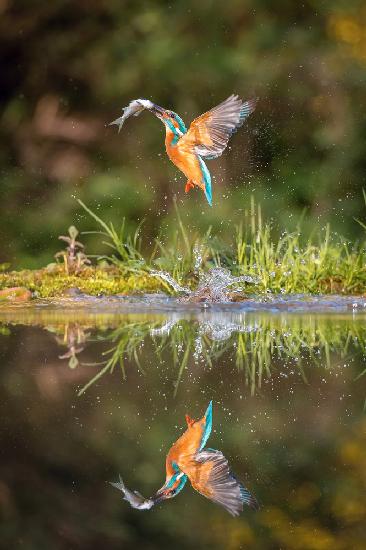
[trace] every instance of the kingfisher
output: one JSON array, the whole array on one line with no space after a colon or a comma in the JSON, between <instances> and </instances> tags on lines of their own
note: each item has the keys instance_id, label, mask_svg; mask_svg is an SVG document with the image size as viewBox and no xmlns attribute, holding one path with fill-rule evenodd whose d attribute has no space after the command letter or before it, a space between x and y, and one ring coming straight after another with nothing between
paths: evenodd
<instances>
[{"instance_id":1,"label":"kingfisher","mask_svg":"<svg viewBox=\"0 0 366 550\"><path fill-rule=\"evenodd\" d=\"M122 491L126 500L130 502L131 506L140 510L149 509L157 503L177 496L182 491L188 479L194 489L202 495L225 508L232 516L238 516L243 510L245 504L255 510L259 508L256 498L237 479L231 471L227 460L221 451L205 447L212 430L212 400L201 420L195 420L186 414L187 428L170 449L166 458L166 479L164 484L153 497L146 499L136 491L132 492L127 489L120 478L120 482L111 484Z\"/></svg>"},{"instance_id":2,"label":"kingfisher","mask_svg":"<svg viewBox=\"0 0 366 550\"><path fill-rule=\"evenodd\" d=\"M217 158L223 153L231 136L244 122L255 109L257 100L253 99L245 101L241 100L238 95L233 94L224 101L215 107L194 119L188 130L180 116L173 111L162 108L149 100L141 99L131 101L129 105L124 108L124 115L109 124L117 124L120 129L128 116L137 116L145 109L149 110L163 122L166 131L165 144L167 155L172 162L187 178L185 189L186 194L195 187L202 189L210 206L212 206L212 193L211 176L205 161Z\"/></svg>"}]
</instances>

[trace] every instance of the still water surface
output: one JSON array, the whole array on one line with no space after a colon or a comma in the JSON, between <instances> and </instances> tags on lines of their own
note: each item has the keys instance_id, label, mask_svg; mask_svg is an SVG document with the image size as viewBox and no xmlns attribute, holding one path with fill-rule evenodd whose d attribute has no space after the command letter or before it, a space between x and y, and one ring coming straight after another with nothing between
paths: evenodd
<instances>
[{"instance_id":1,"label":"still water surface","mask_svg":"<svg viewBox=\"0 0 366 550\"><path fill-rule=\"evenodd\" d=\"M48 549L193 548L321 550L366 549L366 528L366 315L362 306L273 308L159 307L101 307L40 304L41 306L0 310L0 473L1 541L4 548ZM204 413L209 401L213 399L213 430L207 446L223 451L237 477L254 493L262 506L258 512L248 509L238 518L231 517L226 511L195 492L188 483L177 497L146 511L133 510L106 481L115 481L120 473L127 486L149 497L165 482L165 454L185 428L185 413L197 419Z\"/></svg>"}]
</instances>

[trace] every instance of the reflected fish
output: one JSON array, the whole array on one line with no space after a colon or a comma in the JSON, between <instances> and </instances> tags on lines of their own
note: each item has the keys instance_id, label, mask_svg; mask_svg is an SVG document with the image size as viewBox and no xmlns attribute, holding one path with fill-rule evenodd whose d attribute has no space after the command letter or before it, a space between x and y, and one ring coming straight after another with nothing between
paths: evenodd
<instances>
[{"instance_id":1,"label":"reflected fish","mask_svg":"<svg viewBox=\"0 0 366 550\"><path fill-rule=\"evenodd\" d=\"M138 116L145 109L149 110L153 109L154 105L150 100L142 99L137 99L131 101L127 106L123 108L123 115L110 123L109 125L118 125L118 131L120 131L126 119L132 116Z\"/></svg>"},{"instance_id":2,"label":"reflected fish","mask_svg":"<svg viewBox=\"0 0 366 550\"><path fill-rule=\"evenodd\" d=\"M148 510L155 504L154 500L150 499L146 499L137 491L130 491L125 485L120 475L119 478L119 482L108 482L113 486L122 492L124 496L123 497L131 506L133 508L141 510Z\"/></svg>"}]
</instances>

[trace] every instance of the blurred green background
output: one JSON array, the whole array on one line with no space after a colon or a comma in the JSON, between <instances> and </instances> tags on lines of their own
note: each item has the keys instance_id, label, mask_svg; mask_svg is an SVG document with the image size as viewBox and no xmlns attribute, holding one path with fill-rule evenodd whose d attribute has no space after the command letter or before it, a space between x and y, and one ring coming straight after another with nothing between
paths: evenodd
<instances>
[{"instance_id":1,"label":"blurred green background","mask_svg":"<svg viewBox=\"0 0 366 550\"><path fill-rule=\"evenodd\" d=\"M125 216L132 231L145 218L143 233L146 248L158 234L169 235L176 222L172 199L176 195L181 214L190 231L205 231L210 224L223 238L232 238L233 225L239 222L252 194L262 205L265 216L272 218L275 231L294 228L305 208L304 235L330 222L334 230L353 240L364 233L353 217L363 218L365 207L362 195L366 164L366 6L359 0L308 1L230 0L223 2L212 0L163 2L107 0L70 1L0 0L0 47L2 83L0 89L0 179L1 193L0 231L2 238L0 262L9 261L15 266L37 267L49 263L60 246L56 238L72 223L83 230L96 228L77 205L75 197L81 198L104 219L118 222ZM256 112L233 138L224 156L208 164L214 176L214 207L210 209L199 191L184 195L185 180L165 156L162 124L148 113L128 121L119 136L115 127L105 127L132 98L145 97L178 112L187 122L235 92L246 98L256 95L260 98ZM102 251L92 236L88 240L88 252Z\"/></svg>"}]
</instances>

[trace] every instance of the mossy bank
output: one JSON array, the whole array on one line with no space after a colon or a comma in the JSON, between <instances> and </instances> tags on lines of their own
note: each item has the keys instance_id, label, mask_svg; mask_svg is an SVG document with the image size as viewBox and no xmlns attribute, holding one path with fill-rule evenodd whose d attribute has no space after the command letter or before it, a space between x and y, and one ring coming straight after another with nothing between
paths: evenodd
<instances>
[{"instance_id":1,"label":"mossy bank","mask_svg":"<svg viewBox=\"0 0 366 550\"><path fill-rule=\"evenodd\" d=\"M84 293L92 295L98 295L103 294L108 295L129 294L147 292L158 292L163 290L163 286L157 278L152 277L145 273L125 275L121 275L116 268L104 269L106 268L90 267L86 268L78 274L67 274L62 266L48 270L49 269L13 271L4 273L0 273L0 289L16 287L24 287L31 291L34 297L47 298L55 297L64 295L71 289L77 288Z\"/></svg>"},{"instance_id":2,"label":"mossy bank","mask_svg":"<svg viewBox=\"0 0 366 550\"><path fill-rule=\"evenodd\" d=\"M334 235L328 227L320 234L306 240L302 239L301 228L291 234L285 231L277 238L273 237L271 225L262 221L261 210L253 201L243 218L243 223L238 227L234 228L232 242L222 242L209 231L203 236L191 235L184 226L177 211L177 231L168 243L158 239L147 248L139 232L126 236L123 223L119 231L99 218L82 203L80 203L101 229L98 233L111 251L110 255L94 258L86 254L75 227L71 226L68 235L59 238L68 245L55 255L57 261L42 269L36 270L6 271L6 265L0 275L0 289L19 287L31 291L33 296L45 298L59 296L74 288L91 295L107 295L163 292L172 293L172 288L163 279L156 276L156 271L166 272L179 284L194 288L202 273L216 267L225 267L235 276L248 275L256 284L247 285L246 290L251 293L298 294L338 294L361 295L366 294L366 242L364 237L357 242L351 243L338 235Z\"/></svg>"}]
</instances>

